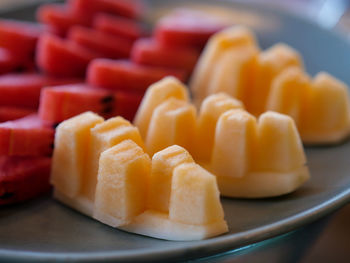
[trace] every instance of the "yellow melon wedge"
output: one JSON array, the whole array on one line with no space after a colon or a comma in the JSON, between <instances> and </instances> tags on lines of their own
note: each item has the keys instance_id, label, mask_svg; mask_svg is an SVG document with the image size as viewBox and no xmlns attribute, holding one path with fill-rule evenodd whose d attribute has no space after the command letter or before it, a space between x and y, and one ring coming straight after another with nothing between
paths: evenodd
<instances>
[{"instance_id":1,"label":"yellow melon wedge","mask_svg":"<svg viewBox=\"0 0 350 263\"><path fill-rule=\"evenodd\" d=\"M301 134L303 142L309 144L332 144L340 142L347 138L350 133L350 110L348 88L346 84L336 79L327 73L321 72L313 79L311 94L308 103L309 107L305 114L305 120L301 127Z\"/></svg>"},{"instance_id":2,"label":"yellow melon wedge","mask_svg":"<svg viewBox=\"0 0 350 263\"><path fill-rule=\"evenodd\" d=\"M175 144L183 147L191 152L193 148L195 134L196 120L196 111L195 107L186 101L170 98L157 107L153 112L146 138L145 143L147 151L151 156L158 151Z\"/></svg>"},{"instance_id":3,"label":"yellow melon wedge","mask_svg":"<svg viewBox=\"0 0 350 263\"><path fill-rule=\"evenodd\" d=\"M103 122L103 118L91 112L86 112L63 122L56 128L55 141L55 146L53 155L51 177L51 182L54 187L54 197L69 206L73 207L82 212L89 214L92 208L89 202L85 202L84 198L81 193L82 188L85 182L85 166L87 162L87 152L89 151L90 143L90 129Z\"/></svg>"},{"instance_id":4,"label":"yellow melon wedge","mask_svg":"<svg viewBox=\"0 0 350 263\"><path fill-rule=\"evenodd\" d=\"M259 54L258 60L258 64L255 76L254 86L252 87L251 92L249 98L245 103L246 108L247 106L248 111L257 116L266 110L266 106L267 100L271 87L272 82L277 75L285 69L292 66L303 68L303 64L302 59L298 52L290 47L284 44L277 44Z\"/></svg>"},{"instance_id":5,"label":"yellow melon wedge","mask_svg":"<svg viewBox=\"0 0 350 263\"><path fill-rule=\"evenodd\" d=\"M180 164L185 163L193 163L194 161L190 154L183 148L177 145L173 145L165 149L154 154L152 160L152 170L150 180L150 190L148 202L148 207L149 209L167 213L169 212L169 206L171 190L171 185L173 172L174 168Z\"/></svg>"},{"instance_id":6,"label":"yellow melon wedge","mask_svg":"<svg viewBox=\"0 0 350 263\"><path fill-rule=\"evenodd\" d=\"M88 159L86 164L85 183L82 189L82 193L93 205L96 186L100 154L104 151L113 146L125 140L129 139L133 141L142 148L144 148L144 145L140 135L138 129L135 127L128 121L121 117L115 117L95 126L95 127L91 129L91 146L88 153Z\"/></svg>"},{"instance_id":7,"label":"yellow melon wedge","mask_svg":"<svg viewBox=\"0 0 350 263\"><path fill-rule=\"evenodd\" d=\"M102 222L113 227L116 227L128 224L137 216L145 211L146 205L148 185L151 168L151 161L148 155L144 153L141 147L131 140L126 140L101 153L99 164L98 181L96 189L96 196L93 217Z\"/></svg>"},{"instance_id":8,"label":"yellow melon wedge","mask_svg":"<svg viewBox=\"0 0 350 263\"><path fill-rule=\"evenodd\" d=\"M142 138L146 138L149 125L154 109L169 98L175 98L180 100L189 101L189 95L187 89L180 81L173 77L166 77L161 80L155 83L148 88L140 105L135 117L134 121L134 125L138 127Z\"/></svg>"},{"instance_id":9,"label":"yellow melon wedge","mask_svg":"<svg viewBox=\"0 0 350 263\"><path fill-rule=\"evenodd\" d=\"M171 198L169 210L169 214L153 210L149 210L134 219L131 224L120 227L126 231L168 240L186 241L193 240L199 240L219 235L229 231L224 217L223 210L221 205L215 176L209 173L198 165L191 163L184 163L174 168L171 189Z\"/></svg>"},{"instance_id":10,"label":"yellow melon wedge","mask_svg":"<svg viewBox=\"0 0 350 263\"><path fill-rule=\"evenodd\" d=\"M196 145L193 154L194 158L199 162L207 162L210 160L214 141L216 125L219 118L221 114L229 110L234 109L243 108L243 104L239 101L224 93L218 93L208 96L202 103L197 121L197 126L195 142Z\"/></svg>"},{"instance_id":11,"label":"yellow melon wedge","mask_svg":"<svg viewBox=\"0 0 350 263\"><path fill-rule=\"evenodd\" d=\"M244 27L240 26L235 26L223 30L217 33L210 38L194 70L190 83L191 90L193 95L195 104L199 105L204 98L208 95L208 85L213 74L214 70L217 65L217 61L222 57L225 51L248 46L257 46L254 34L248 29Z\"/></svg>"}]
</instances>

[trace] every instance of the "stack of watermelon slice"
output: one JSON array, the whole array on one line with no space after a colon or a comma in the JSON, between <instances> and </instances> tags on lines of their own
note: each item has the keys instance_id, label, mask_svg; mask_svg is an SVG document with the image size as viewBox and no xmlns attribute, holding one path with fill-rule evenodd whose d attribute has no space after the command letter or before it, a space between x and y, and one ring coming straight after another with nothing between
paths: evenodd
<instances>
[{"instance_id":1,"label":"stack of watermelon slice","mask_svg":"<svg viewBox=\"0 0 350 263\"><path fill-rule=\"evenodd\" d=\"M37 12L38 23L23 22L8 20L0 20L0 205L18 202L37 196L49 190L49 174L55 127L64 120L88 110L93 111L106 118L119 115L132 120L144 93L148 86L166 76L172 75L183 81L188 79L206 42L211 35L221 29L224 25L199 14L183 10L175 11L158 22L152 35L147 33L140 19L146 4L139 0L70 0L63 4L47 4L40 7Z\"/></svg>"}]
</instances>

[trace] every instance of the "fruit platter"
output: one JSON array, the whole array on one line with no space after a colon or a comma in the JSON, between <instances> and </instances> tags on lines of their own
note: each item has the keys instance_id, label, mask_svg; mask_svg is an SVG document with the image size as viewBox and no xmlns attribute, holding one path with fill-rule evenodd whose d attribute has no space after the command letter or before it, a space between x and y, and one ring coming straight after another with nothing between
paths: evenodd
<instances>
[{"instance_id":1,"label":"fruit platter","mask_svg":"<svg viewBox=\"0 0 350 263\"><path fill-rule=\"evenodd\" d=\"M308 20L258 4L252 5L227 1L68 0L64 2L30 5L2 12L0 24L0 261L44 262L48 260L90 262L185 260L204 257L239 248L289 232L329 214L350 201L350 122L349 69L350 44L338 33L324 29Z\"/></svg>"}]
</instances>

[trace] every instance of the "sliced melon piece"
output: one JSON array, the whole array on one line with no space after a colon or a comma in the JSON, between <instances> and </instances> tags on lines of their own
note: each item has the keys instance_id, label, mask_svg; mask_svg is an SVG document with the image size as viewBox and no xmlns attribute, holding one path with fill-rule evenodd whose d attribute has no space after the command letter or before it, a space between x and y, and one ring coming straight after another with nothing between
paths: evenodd
<instances>
[{"instance_id":1,"label":"sliced melon piece","mask_svg":"<svg viewBox=\"0 0 350 263\"><path fill-rule=\"evenodd\" d=\"M205 99L201 105L199 115L197 121L197 129L196 133L195 144L196 144L193 156L198 161L206 162L210 160L214 141L216 125L218 120L222 113L232 109L243 108L243 104L239 101L235 99L224 93L218 93L209 96Z\"/></svg>"},{"instance_id":2,"label":"sliced melon piece","mask_svg":"<svg viewBox=\"0 0 350 263\"><path fill-rule=\"evenodd\" d=\"M63 122L56 128L55 143L55 147L53 157L51 176L51 182L55 188L55 198L72 207L84 213L90 214L92 208L82 199L81 192L85 179L85 168L87 161L87 154L89 149L90 135L90 129L99 123L103 122L103 118L91 112L86 112Z\"/></svg>"},{"instance_id":3,"label":"sliced melon piece","mask_svg":"<svg viewBox=\"0 0 350 263\"><path fill-rule=\"evenodd\" d=\"M181 100L189 101L189 95L187 89L180 81L173 77L166 77L161 80L151 85L147 90L136 114L134 121L134 123L138 128L142 137L142 138L146 138L147 132L154 109L167 99L172 97Z\"/></svg>"},{"instance_id":4,"label":"sliced melon piece","mask_svg":"<svg viewBox=\"0 0 350 263\"><path fill-rule=\"evenodd\" d=\"M245 104L249 112L253 113L254 115L258 115L265 111L266 103L273 79L281 72L285 69L292 66L303 68L303 64L302 59L298 52L290 47L284 44L277 44L259 54L258 61L258 66L256 72L255 78L254 85L252 89L248 100Z\"/></svg>"},{"instance_id":5,"label":"sliced melon piece","mask_svg":"<svg viewBox=\"0 0 350 263\"><path fill-rule=\"evenodd\" d=\"M235 26L223 30L217 33L210 38L195 68L191 81L190 86L194 96L195 104L199 104L208 94L208 85L217 65L217 61L224 56L225 52L226 51L248 46L257 46L254 34L248 29L244 27L239 26Z\"/></svg>"},{"instance_id":6,"label":"sliced melon piece","mask_svg":"<svg viewBox=\"0 0 350 263\"><path fill-rule=\"evenodd\" d=\"M157 107L153 112L145 142L148 153L152 156L158 151L175 144L182 146L191 152L194 146L194 142L196 125L196 111L195 107L186 101L170 98Z\"/></svg>"},{"instance_id":7,"label":"sliced melon piece","mask_svg":"<svg viewBox=\"0 0 350 263\"><path fill-rule=\"evenodd\" d=\"M97 125L91 129L91 146L88 155L88 159L86 165L85 183L82 189L82 193L92 204L94 200L96 186L99 166L99 162L100 154L104 151L113 146L123 141L128 139L132 140L141 147L143 148L143 142L138 131L136 127L132 126L130 122L121 117L115 117Z\"/></svg>"},{"instance_id":8,"label":"sliced melon piece","mask_svg":"<svg viewBox=\"0 0 350 263\"><path fill-rule=\"evenodd\" d=\"M169 206L171 191L171 185L173 172L174 168L180 164L185 163L190 163L194 161L190 154L183 148L177 145L173 145L165 149L154 154L152 160L152 170L150 180L150 190L148 202L148 208L154 210L160 211L166 213L169 211Z\"/></svg>"},{"instance_id":9,"label":"sliced melon piece","mask_svg":"<svg viewBox=\"0 0 350 263\"><path fill-rule=\"evenodd\" d=\"M111 226L116 227L128 224L134 217L142 213L146 209L147 191L147 187L151 170L151 161L148 155L144 153L141 147L131 140L126 140L102 152L99 163L98 181L96 189L96 197L93 217L102 222Z\"/></svg>"}]
</instances>

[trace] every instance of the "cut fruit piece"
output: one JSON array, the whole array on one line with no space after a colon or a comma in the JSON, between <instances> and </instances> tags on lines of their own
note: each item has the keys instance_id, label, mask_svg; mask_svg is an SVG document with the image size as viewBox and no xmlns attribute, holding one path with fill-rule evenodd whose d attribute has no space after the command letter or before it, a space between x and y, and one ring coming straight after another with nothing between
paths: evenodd
<instances>
[{"instance_id":1,"label":"cut fruit piece","mask_svg":"<svg viewBox=\"0 0 350 263\"><path fill-rule=\"evenodd\" d=\"M65 36L68 31L72 26L76 25L80 25L89 26L91 23L91 19L81 14L74 14L71 9L67 6L62 4L45 4L40 6L36 14L37 20L43 23L47 24L51 26L58 32L60 36Z\"/></svg>"},{"instance_id":2,"label":"cut fruit piece","mask_svg":"<svg viewBox=\"0 0 350 263\"><path fill-rule=\"evenodd\" d=\"M124 58L128 58L133 44L130 40L123 37L116 36L93 29L88 28L80 26L73 26L68 33L68 38L75 43L92 51L96 53L100 54L100 57L113 58L113 59Z\"/></svg>"},{"instance_id":3,"label":"cut fruit piece","mask_svg":"<svg viewBox=\"0 0 350 263\"><path fill-rule=\"evenodd\" d=\"M182 46L186 47L191 46L201 49L212 35L222 29L227 25L207 14L193 10L177 9L157 22L155 32L156 39L163 45L170 46Z\"/></svg>"},{"instance_id":4,"label":"cut fruit piece","mask_svg":"<svg viewBox=\"0 0 350 263\"><path fill-rule=\"evenodd\" d=\"M105 151L101 155L99 163L98 180L96 191L96 198L93 217L98 220L104 223L114 227L125 225L130 223L134 217L142 213L146 208L146 204L149 179L151 168L151 161L149 157L136 143L131 140L126 140Z\"/></svg>"},{"instance_id":5,"label":"cut fruit piece","mask_svg":"<svg viewBox=\"0 0 350 263\"><path fill-rule=\"evenodd\" d=\"M179 70L169 69L147 66L138 65L138 64L123 60L96 59L90 63L88 70L88 80L89 84L96 86L113 90L122 90L130 92L137 92L143 94L150 85L166 76L174 76L184 81L185 76L184 72Z\"/></svg>"},{"instance_id":6,"label":"cut fruit piece","mask_svg":"<svg viewBox=\"0 0 350 263\"><path fill-rule=\"evenodd\" d=\"M120 115L129 119L132 119L136 111L141 100L141 96L134 94L127 94L120 92L115 92L98 88L94 88L85 84L76 84L72 85L69 85L45 88L42 92L41 97L41 101L39 111L39 115L42 120L53 123L58 123L86 111L92 111L106 118L108 118Z\"/></svg>"},{"instance_id":7,"label":"cut fruit piece","mask_svg":"<svg viewBox=\"0 0 350 263\"><path fill-rule=\"evenodd\" d=\"M254 198L270 197L278 195L286 194L295 190L303 184L310 177L306 165L306 160L301 141L293 119L289 116L273 112L266 112L260 116L258 124L253 116L241 110L231 110L223 114L220 118L217 125L212 159L210 163L204 163L205 167L212 172L217 175L219 188L222 195L231 197ZM262 178L267 179L265 183ZM271 181L275 179L277 183Z\"/></svg>"},{"instance_id":8,"label":"cut fruit piece","mask_svg":"<svg viewBox=\"0 0 350 263\"><path fill-rule=\"evenodd\" d=\"M196 125L196 111L195 107L186 101L170 98L155 108L151 118L145 141L147 151L151 156L158 151L172 145L176 144L185 148L191 152L194 148L194 144Z\"/></svg>"},{"instance_id":9,"label":"cut fruit piece","mask_svg":"<svg viewBox=\"0 0 350 263\"><path fill-rule=\"evenodd\" d=\"M136 114L135 118L134 123L138 128L142 137L142 138L146 138L149 125L154 109L169 98L175 98L180 100L189 101L189 95L186 87L180 81L173 77L166 77L161 80L151 85L147 90L143 98L140 106Z\"/></svg>"},{"instance_id":10,"label":"cut fruit piece","mask_svg":"<svg viewBox=\"0 0 350 263\"><path fill-rule=\"evenodd\" d=\"M312 80L312 88L309 101L308 102L308 111L304 113L305 115L305 122L301 126L301 134L303 142L310 144L329 144L341 142L349 136L350 132L350 106L348 88L346 84L336 79L327 73L321 72Z\"/></svg>"},{"instance_id":11,"label":"cut fruit piece","mask_svg":"<svg viewBox=\"0 0 350 263\"><path fill-rule=\"evenodd\" d=\"M258 60L258 64L255 77L254 85L251 90L251 94L248 99L246 103L247 110L253 114L257 116L266 110L266 105L269 93L270 93L272 82L277 75L284 70L289 67L298 67L303 68L303 62L301 57L297 51L288 46L284 44L277 44L259 54Z\"/></svg>"},{"instance_id":12,"label":"cut fruit piece","mask_svg":"<svg viewBox=\"0 0 350 263\"><path fill-rule=\"evenodd\" d=\"M19 107L1 106L0 107L0 123L3 122L7 121L14 120L27 116L36 112L36 110L25 108Z\"/></svg>"},{"instance_id":13,"label":"cut fruit piece","mask_svg":"<svg viewBox=\"0 0 350 263\"><path fill-rule=\"evenodd\" d=\"M39 105L40 93L43 87L48 86L58 85L62 85L70 83L75 83L82 82L82 79L70 78L58 78L47 76L41 74L35 73L22 73L20 74L9 74L0 76L0 105L5 106L11 106L26 107L36 109Z\"/></svg>"},{"instance_id":14,"label":"cut fruit piece","mask_svg":"<svg viewBox=\"0 0 350 263\"><path fill-rule=\"evenodd\" d=\"M69 4L75 14L83 14L87 16L93 17L96 13L108 13L125 17L132 18L137 18L141 16L144 7L141 1L137 0L117 0L119 1L111 0L69 0Z\"/></svg>"},{"instance_id":15,"label":"cut fruit piece","mask_svg":"<svg viewBox=\"0 0 350 263\"><path fill-rule=\"evenodd\" d=\"M201 103L204 98L208 95L210 81L213 76L213 72L215 72L215 67L217 66L217 62L223 57L226 51L232 52L234 50L240 49L243 47L255 47L257 50L257 46L254 34L248 29L244 27L239 26L235 26L223 30L211 37L202 54L197 64L193 74L191 80L190 86L193 93L194 99L196 105Z\"/></svg>"},{"instance_id":16,"label":"cut fruit piece","mask_svg":"<svg viewBox=\"0 0 350 263\"><path fill-rule=\"evenodd\" d=\"M23 22L11 20L0 20L0 46L9 50L15 54L19 57L26 58L33 58L36 44L39 37L45 30L43 26L35 23Z\"/></svg>"},{"instance_id":17,"label":"cut fruit piece","mask_svg":"<svg viewBox=\"0 0 350 263\"><path fill-rule=\"evenodd\" d=\"M64 40L54 35L44 34L40 38L37 49L37 54L36 61L39 67L45 72L56 76L77 77L84 77L87 66L90 61L99 55L71 41Z\"/></svg>"},{"instance_id":18,"label":"cut fruit piece","mask_svg":"<svg viewBox=\"0 0 350 263\"><path fill-rule=\"evenodd\" d=\"M100 154L104 151L117 144L125 140L131 140L141 147L144 148L143 142L139 133L136 127L132 126L131 123L121 117L115 117L95 126L95 127L91 129L91 146L89 150L88 157L86 164L86 172L84 180L85 181L84 185L82 189L82 195L93 204L95 199L95 191L99 166L99 162Z\"/></svg>"},{"instance_id":19,"label":"cut fruit piece","mask_svg":"<svg viewBox=\"0 0 350 263\"><path fill-rule=\"evenodd\" d=\"M0 46L0 74L4 74L12 71L16 69L16 67L20 66L21 62L20 64L18 60L8 49L2 48Z\"/></svg>"},{"instance_id":20,"label":"cut fruit piece","mask_svg":"<svg viewBox=\"0 0 350 263\"><path fill-rule=\"evenodd\" d=\"M92 214L92 205L86 200L82 194L82 189L86 183L85 174L88 170L86 170L88 154L90 146L90 129L103 122L103 118L91 112L87 112L63 122L56 128L55 147L53 157L53 162L51 174L51 182L55 188L55 198L66 204L75 208L81 212L90 215Z\"/></svg>"},{"instance_id":21,"label":"cut fruit piece","mask_svg":"<svg viewBox=\"0 0 350 263\"><path fill-rule=\"evenodd\" d=\"M152 158L152 169L150 179L150 188L148 202L148 209L155 210L167 213L169 212L169 207L171 192L171 188L173 172L174 168L179 165L183 163L194 163L194 161L190 154L183 148L177 145L173 145L165 149L154 154Z\"/></svg>"},{"instance_id":22,"label":"cut fruit piece","mask_svg":"<svg viewBox=\"0 0 350 263\"><path fill-rule=\"evenodd\" d=\"M134 62L145 65L164 67L181 69L186 70L188 76L192 71L199 57L199 53L196 49L188 47L167 47L163 46L152 39L145 39L140 39L135 42L132 50L131 57Z\"/></svg>"},{"instance_id":23,"label":"cut fruit piece","mask_svg":"<svg viewBox=\"0 0 350 263\"><path fill-rule=\"evenodd\" d=\"M21 202L38 196L42 194L47 193L50 189L49 178L50 174L51 158L47 157L14 157L0 156L0 205L11 204Z\"/></svg>"},{"instance_id":24,"label":"cut fruit piece","mask_svg":"<svg viewBox=\"0 0 350 263\"><path fill-rule=\"evenodd\" d=\"M54 132L53 128L46 127L36 114L33 114L17 120L5 122L0 124L0 155L17 156L40 156L51 155L53 148Z\"/></svg>"},{"instance_id":25,"label":"cut fruit piece","mask_svg":"<svg viewBox=\"0 0 350 263\"><path fill-rule=\"evenodd\" d=\"M219 93L208 96L202 103L197 121L197 128L195 142L196 146L194 155L195 159L202 162L206 162L210 160L212 153L217 122L220 116L225 112L232 109L236 109L243 108L243 104L239 101L235 99L224 93Z\"/></svg>"},{"instance_id":26,"label":"cut fruit piece","mask_svg":"<svg viewBox=\"0 0 350 263\"><path fill-rule=\"evenodd\" d=\"M132 41L136 40L145 34L143 28L139 22L129 19L107 14L101 13L95 15L93 22L93 27L99 31L117 36L126 38Z\"/></svg>"}]
</instances>

